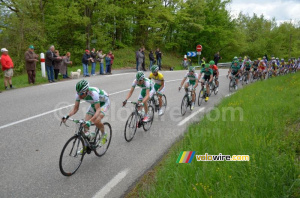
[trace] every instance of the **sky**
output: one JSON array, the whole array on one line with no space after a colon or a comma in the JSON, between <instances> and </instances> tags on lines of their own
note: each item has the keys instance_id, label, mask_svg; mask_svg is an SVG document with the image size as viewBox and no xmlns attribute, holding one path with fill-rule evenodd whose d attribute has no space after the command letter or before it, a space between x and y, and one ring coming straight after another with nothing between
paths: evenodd
<instances>
[{"instance_id":1,"label":"sky","mask_svg":"<svg viewBox=\"0 0 300 198\"><path fill-rule=\"evenodd\" d=\"M259 17L262 13L263 14L265 18L271 20L274 16L278 25L283 22L292 20L292 23L296 23L300 21L300 0L232 0L231 4L229 5L227 9L230 10L233 17L236 18L241 11L244 14L248 14L251 18L255 12Z\"/></svg>"}]
</instances>

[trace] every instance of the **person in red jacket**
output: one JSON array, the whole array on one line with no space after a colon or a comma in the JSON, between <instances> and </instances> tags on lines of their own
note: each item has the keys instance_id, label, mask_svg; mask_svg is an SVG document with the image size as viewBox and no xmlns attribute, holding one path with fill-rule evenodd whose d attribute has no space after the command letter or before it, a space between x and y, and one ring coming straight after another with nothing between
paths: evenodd
<instances>
[{"instance_id":1,"label":"person in red jacket","mask_svg":"<svg viewBox=\"0 0 300 198\"><path fill-rule=\"evenodd\" d=\"M12 79L11 79L13 75L13 69L14 65L12 61L12 60L8 54L8 50L6 48L2 48L1 51L2 52L1 59L2 71L4 71L4 79L5 89L8 90L8 84L9 84L11 89L15 88L12 85Z\"/></svg>"}]
</instances>

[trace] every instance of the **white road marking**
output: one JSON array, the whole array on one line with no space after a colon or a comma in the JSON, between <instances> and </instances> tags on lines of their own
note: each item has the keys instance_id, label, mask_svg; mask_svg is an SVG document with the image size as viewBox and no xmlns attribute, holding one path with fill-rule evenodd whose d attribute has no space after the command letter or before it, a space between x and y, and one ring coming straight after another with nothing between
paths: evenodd
<instances>
[{"instance_id":1,"label":"white road marking","mask_svg":"<svg viewBox=\"0 0 300 198\"><path fill-rule=\"evenodd\" d=\"M225 97L228 97L236 93L237 92L235 92L225 95Z\"/></svg>"},{"instance_id":2,"label":"white road marking","mask_svg":"<svg viewBox=\"0 0 300 198\"><path fill-rule=\"evenodd\" d=\"M177 126L182 126L184 124L196 115L202 111L204 111L205 107L203 107L201 108L195 112L191 114L191 115L187 117L179 123L178 124Z\"/></svg>"},{"instance_id":3,"label":"white road marking","mask_svg":"<svg viewBox=\"0 0 300 198\"><path fill-rule=\"evenodd\" d=\"M121 182L128 173L129 171L129 169L126 169L120 172L110 181L100 190L92 197L95 198L104 198L111 190L113 188L120 182Z\"/></svg>"},{"instance_id":4,"label":"white road marking","mask_svg":"<svg viewBox=\"0 0 300 198\"><path fill-rule=\"evenodd\" d=\"M46 115L57 111L63 109L73 106L74 104L70 105L69 105L62 107L49 111L43 113L30 117L14 122L1 126L0 125L0 129L6 128L23 122L30 120ZM131 89L127 89L125 90L124 90L116 92L110 94L108 95L113 95L125 92L130 90ZM167 82L171 82L181 80L179 79L174 79L176 80L165 81ZM84 102L86 101L81 101L81 103Z\"/></svg>"}]
</instances>

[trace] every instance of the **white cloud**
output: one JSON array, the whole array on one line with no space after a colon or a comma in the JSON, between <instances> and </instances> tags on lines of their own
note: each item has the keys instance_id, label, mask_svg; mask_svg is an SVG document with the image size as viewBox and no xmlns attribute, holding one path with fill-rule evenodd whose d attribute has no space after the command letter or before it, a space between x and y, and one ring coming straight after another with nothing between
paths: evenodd
<instances>
[{"instance_id":1,"label":"white cloud","mask_svg":"<svg viewBox=\"0 0 300 198\"><path fill-rule=\"evenodd\" d=\"M275 18L276 22L278 23L291 20L294 21L299 21L300 19L300 13L299 15L300 7L300 1L298 0L289 0L285 1L281 0L253 0L250 2L246 0L232 0L231 4L229 4L228 10L230 10L233 17L236 18L241 11L244 14L248 14L251 18L255 12L259 17L262 13L263 14L265 18L271 20L269 19Z\"/></svg>"}]
</instances>

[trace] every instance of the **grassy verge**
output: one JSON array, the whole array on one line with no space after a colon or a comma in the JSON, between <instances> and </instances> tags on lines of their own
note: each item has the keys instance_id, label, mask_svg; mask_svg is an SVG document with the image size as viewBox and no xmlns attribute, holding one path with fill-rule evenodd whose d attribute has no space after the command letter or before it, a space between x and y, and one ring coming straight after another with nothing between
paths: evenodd
<instances>
[{"instance_id":1,"label":"grassy verge","mask_svg":"<svg viewBox=\"0 0 300 198\"><path fill-rule=\"evenodd\" d=\"M191 125L182 140L175 144L161 162L152 170L148 172L126 197L300 197L300 170L299 166L300 138L300 72L296 74L289 75L268 80L250 85L230 97L226 98L213 110L198 123ZM250 155L250 162L234 162L230 161L216 162L197 161L195 157L190 164L175 163L181 151L195 151L197 156L206 154L217 155L221 153L225 155ZM232 114L226 110L231 109L235 110Z\"/></svg>"},{"instance_id":2,"label":"grassy verge","mask_svg":"<svg viewBox=\"0 0 300 198\"><path fill-rule=\"evenodd\" d=\"M112 70L119 69L127 69L132 68L130 69L136 68L135 55L135 53L136 49L127 47L129 48L120 49L113 52L115 56L114 63L112 69ZM172 67L177 69L182 69L180 65L183 58L178 56L180 55L173 53L165 53L163 52L162 64L162 68L165 70L169 70L171 66ZM25 87L30 86L28 83L27 75L26 73L18 74L15 71L15 75L12 79L13 85L17 88ZM37 64L36 84L39 84L48 83L48 82L47 78L43 78L41 74L40 67L40 63ZM83 70L82 66L80 63L76 63L72 66L68 67L68 74L72 71L77 71L75 70L79 69ZM148 70L150 64L148 55L150 54L147 50L146 52L146 56L145 61L146 67ZM100 73L99 72L100 67L98 62L97 61L96 69L96 73ZM0 81L4 82L3 81L3 72L0 72ZM1 87L0 85L0 91L4 90L4 84L3 82ZM91 65L89 68L89 73L91 70ZM59 79L62 79L62 76L59 76ZM72 61L72 56L71 59Z\"/></svg>"}]
</instances>

